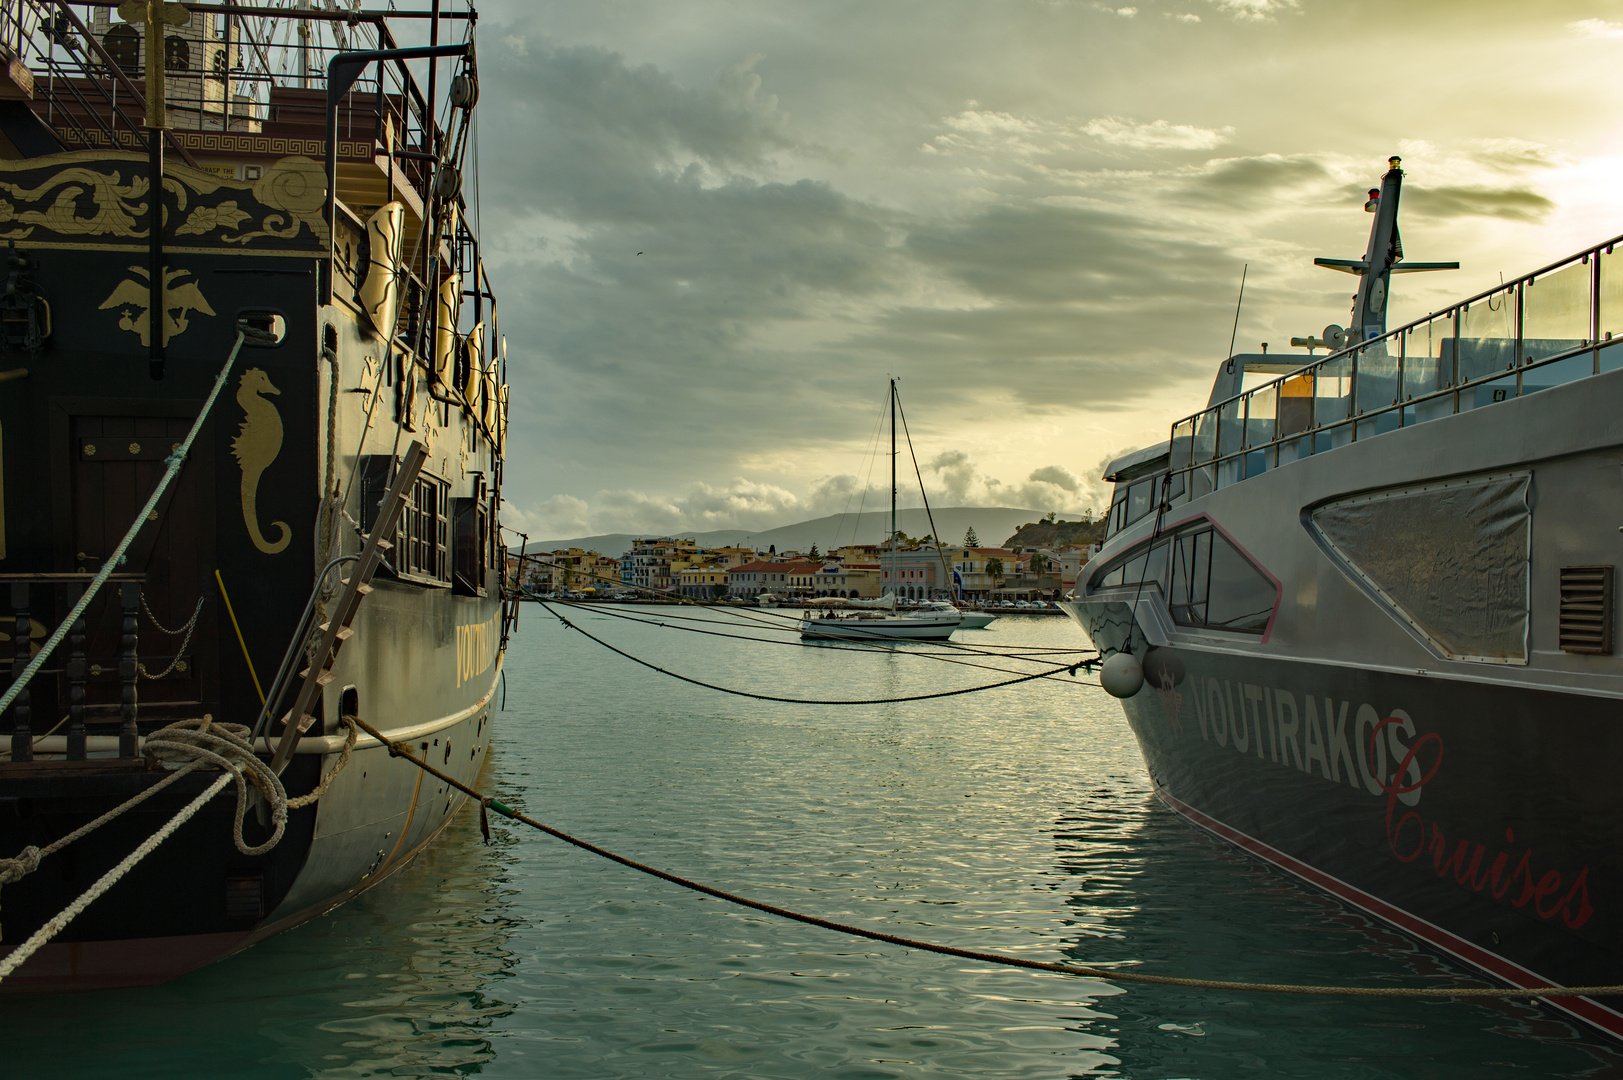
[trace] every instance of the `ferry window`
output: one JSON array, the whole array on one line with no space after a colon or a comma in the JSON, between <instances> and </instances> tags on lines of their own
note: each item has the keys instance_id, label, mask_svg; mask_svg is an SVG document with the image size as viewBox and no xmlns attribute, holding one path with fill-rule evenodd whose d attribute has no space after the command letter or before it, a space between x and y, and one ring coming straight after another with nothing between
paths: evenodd
<instances>
[{"instance_id":1,"label":"ferry window","mask_svg":"<svg viewBox=\"0 0 1623 1080\"><path fill-rule=\"evenodd\" d=\"M1132 523L1147 515L1151 508L1155 481L1150 479L1135 482L1129 487L1127 495L1126 523Z\"/></svg>"},{"instance_id":2,"label":"ferry window","mask_svg":"<svg viewBox=\"0 0 1623 1080\"><path fill-rule=\"evenodd\" d=\"M1169 602L1174 622L1183 625L1257 633L1264 632L1277 599L1277 588L1231 543L1216 531L1208 529L1179 536L1174 544Z\"/></svg>"},{"instance_id":3,"label":"ferry window","mask_svg":"<svg viewBox=\"0 0 1623 1080\"><path fill-rule=\"evenodd\" d=\"M1185 534L1174 540L1169 591L1169 604L1174 621L1181 625L1203 625L1206 621L1206 599L1208 587L1211 530Z\"/></svg>"},{"instance_id":4,"label":"ferry window","mask_svg":"<svg viewBox=\"0 0 1623 1080\"><path fill-rule=\"evenodd\" d=\"M1207 620L1209 626L1260 633L1265 629L1277 599L1277 590L1272 581L1266 578L1225 538L1214 534L1210 569Z\"/></svg>"},{"instance_id":5,"label":"ferry window","mask_svg":"<svg viewBox=\"0 0 1623 1080\"><path fill-rule=\"evenodd\" d=\"M1125 525L1126 489L1119 489L1111 506L1108 515L1108 534L1113 534L1120 531Z\"/></svg>"}]
</instances>

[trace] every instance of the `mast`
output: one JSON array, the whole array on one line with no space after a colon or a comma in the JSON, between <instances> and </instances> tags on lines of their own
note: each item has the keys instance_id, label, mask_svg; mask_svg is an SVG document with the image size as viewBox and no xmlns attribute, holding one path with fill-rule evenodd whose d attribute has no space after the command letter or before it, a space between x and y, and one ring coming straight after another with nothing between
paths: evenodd
<instances>
[{"instance_id":1,"label":"mast","mask_svg":"<svg viewBox=\"0 0 1623 1080\"><path fill-rule=\"evenodd\" d=\"M891 457L891 496L890 535L892 582L892 596L898 595L897 582L897 533L896 510L897 487L896 468L896 394L894 377L890 381Z\"/></svg>"},{"instance_id":2,"label":"mast","mask_svg":"<svg viewBox=\"0 0 1623 1080\"><path fill-rule=\"evenodd\" d=\"M1458 269L1458 262L1403 262L1403 250L1397 223L1398 208L1403 176L1400 157L1394 156L1388 159L1388 170L1382 178L1382 187L1369 189L1365 209L1375 215L1365 255L1361 260L1326 258L1315 258L1315 265L1356 275L1360 280L1345 341L1324 343L1333 352L1347 344L1354 344L1380 337L1385 333L1390 274Z\"/></svg>"}]
</instances>

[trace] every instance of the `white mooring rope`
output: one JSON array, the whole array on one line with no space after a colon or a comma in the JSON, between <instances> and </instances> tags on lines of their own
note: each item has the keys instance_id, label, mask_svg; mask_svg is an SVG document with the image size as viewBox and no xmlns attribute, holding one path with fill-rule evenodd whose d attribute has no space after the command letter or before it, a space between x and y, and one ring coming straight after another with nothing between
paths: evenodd
<instances>
[{"instance_id":1,"label":"white mooring rope","mask_svg":"<svg viewBox=\"0 0 1623 1080\"><path fill-rule=\"evenodd\" d=\"M21 945L0 961L0 981L8 976L66 926L91 903L105 893L132 868L154 850L226 786L233 776L229 773L221 776L152 836L101 877L95 884L42 926Z\"/></svg>"},{"instance_id":2,"label":"white mooring rope","mask_svg":"<svg viewBox=\"0 0 1623 1080\"><path fill-rule=\"evenodd\" d=\"M224 386L246 336L240 329L234 345L193 425L182 443L165 459L167 468L152 494L135 518L117 547L108 558L73 609L41 647L22 673L0 697L0 715L6 710L37 673L120 563L141 528L154 512L160 499L181 468L194 441Z\"/></svg>"},{"instance_id":3,"label":"white mooring rope","mask_svg":"<svg viewBox=\"0 0 1623 1080\"><path fill-rule=\"evenodd\" d=\"M226 771L208 791L43 927L21 947L0 962L0 981L7 975L37 950L193 814L229 781L235 780L238 795L232 830L235 847L244 855L257 856L272 850L282 838L289 810L308 806L321 798L337 775L348 765L360 731L350 715L342 718L349 732L338 761L308 794L289 799L279 776L253 752L246 725L216 723L207 715L201 719L181 721L154 732L144 740L143 752L156 760L183 763L162 780L42 849L31 844L13 858L0 858L0 886L12 885L36 870L42 860L131 809L190 772L210 763ZM272 835L261 845L248 846L241 831L249 808L247 786L250 782L271 807Z\"/></svg>"}]
</instances>

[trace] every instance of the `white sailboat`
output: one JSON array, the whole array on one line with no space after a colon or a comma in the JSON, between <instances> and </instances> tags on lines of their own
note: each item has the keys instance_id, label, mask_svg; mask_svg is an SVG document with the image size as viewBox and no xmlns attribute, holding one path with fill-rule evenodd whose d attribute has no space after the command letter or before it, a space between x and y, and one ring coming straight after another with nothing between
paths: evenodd
<instances>
[{"instance_id":1,"label":"white sailboat","mask_svg":"<svg viewBox=\"0 0 1623 1080\"><path fill-rule=\"evenodd\" d=\"M944 611L958 611L961 617L960 629L966 630L987 628L997 620L997 616L979 612L965 612L946 601L925 601L920 604L921 610Z\"/></svg>"},{"instance_id":2,"label":"white sailboat","mask_svg":"<svg viewBox=\"0 0 1623 1080\"><path fill-rule=\"evenodd\" d=\"M898 611L893 584L891 590L875 601L866 601L864 609L851 611L826 611L810 613L800 622L800 636L804 639L849 641L888 640L945 641L961 625L964 615L948 604L945 609L926 607L910 611ZM896 581L897 538L896 513L896 386L894 378L890 381L889 400L891 419L891 519L890 534L891 580Z\"/></svg>"}]
</instances>

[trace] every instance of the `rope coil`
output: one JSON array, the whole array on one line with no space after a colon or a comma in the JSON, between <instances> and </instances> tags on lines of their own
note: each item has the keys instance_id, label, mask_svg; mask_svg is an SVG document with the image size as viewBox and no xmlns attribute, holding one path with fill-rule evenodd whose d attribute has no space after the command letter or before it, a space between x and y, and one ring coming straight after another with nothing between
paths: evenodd
<instances>
[{"instance_id":1,"label":"rope coil","mask_svg":"<svg viewBox=\"0 0 1623 1080\"><path fill-rule=\"evenodd\" d=\"M323 796L337 775L347 768L360 731L353 716L341 718L349 731L338 761L308 794L289 799L278 775L254 753L246 725L217 722L207 715L200 719L180 721L154 732L145 738L142 752L154 762L178 764L166 777L117 806L44 847L26 846L13 858L0 858L0 888L17 883L38 868L43 859L66 847L142 803L191 772L211 763L226 772L212 790L217 791L229 780L235 781L239 801L233 819L233 842L241 854L254 857L270 851L281 841L289 811L313 804ZM248 784L252 785L271 807L272 835L262 844L250 847L243 837L243 823L249 810Z\"/></svg>"}]
</instances>

